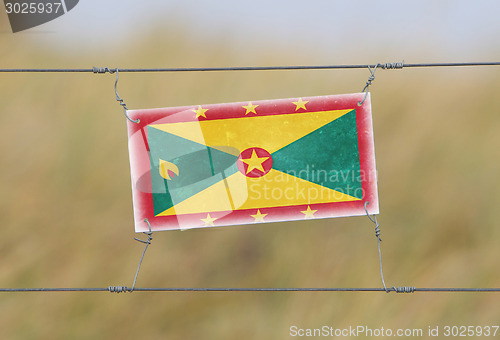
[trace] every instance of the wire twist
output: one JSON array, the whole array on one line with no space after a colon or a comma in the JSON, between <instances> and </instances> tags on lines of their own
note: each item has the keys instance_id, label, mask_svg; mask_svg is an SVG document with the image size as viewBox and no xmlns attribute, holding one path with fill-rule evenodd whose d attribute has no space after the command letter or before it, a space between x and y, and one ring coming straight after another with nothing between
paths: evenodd
<instances>
[{"instance_id":1,"label":"wire twist","mask_svg":"<svg viewBox=\"0 0 500 340\"><path fill-rule=\"evenodd\" d=\"M365 211L368 217L375 225L375 235L380 243L382 240L380 237L381 231L380 226L375 215L373 215L373 218L370 216L367 210L367 206L369 203L369 201L366 201L364 205Z\"/></svg>"},{"instance_id":2,"label":"wire twist","mask_svg":"<svg viewBox=\"0 0 500 340\"><path fill-rule=\"evenodd\" d=\"M145 241L137 238L133 238L137 241L145 244L145 248L144 249L139 263L137 268L132 287L130 288L129 292L133 292L135 287L140 268L142 264L144 257L149 245L150 245L153 238L152 237L152 231L150 223L148 219L147 218L143 220L147 223L149 231L147 232L142 232L147 236L147 240Z\"/></svg>"},{"instance_id":3,"label":"wire twist","mask_svg":"<svg viewBox=\"0 0 500 340\"><path fill-rule=\"evenodd\" d=\"M399 293L413 293L416 288L414 287L394 287L394 286L390 289L386 287L385 281L384 279L382 261L381 248L380 244L382 240L380 236L381 232L380 225L375 215L370 216L367 209L367 205L369 204L369 201L365 201L364 207L366 214L372 223L373 222L375 225L375 235L377 238L379 261L381 279L383 286L384 290L388 293L392 291Z\"/></svg>"},{"instance_id":4,"label":"wire twist","mask_svg":"<svg viewBox=\"0 0 500 340\"><path fill-rule=\"evenodd\" d=\"M357 103L359 107L360 106L363 105L367 97L368 93L368 89L372 82L375 78L375 72L377 68L380 64L376 64L373 69L369 66L368 67L368 68L371 73L362 91L363 92L365 93L364 97L362 101Z\"/></svg>"},{"instance_id":5,"label":"wire twist","mask_svg":"<svg viewBox=\"0 0 500 340\"><path fill-rule=\"evenodd\" d=\"M396 292L397 293L414 293L416 288L413 286L409 287L411 286L404 287L404 286L402 287L392 287L392 290Z\"/></svg>"},{"instance_id":6,"label":"wire twist","mask_svg":"<svg viewBox=\"0 0 500 340\"><path fill-rule=\"evenodd\" d=\"M125 102L124 101L119 95L117 90L117 86L119 78L119 69L117 68L101 67L95 67L95 65L92 69L93 74L103 74L108 73L112 74L116 73L116 77L115 84L114 86L116 99L122 107L123 108L125 117L130 121L134 123L139 123L140 119L133 120L128 116L127 111L128 109Z\"/></svg>"},{"instance_id":7,"label":"wire twist","mask_svg":"<svg viewBox=\"0 0 500 340\"><path fill-rule=\"evenodd\" d=\"M151 243L152 239L152 233L151 226L147 218L143 220L148 224L148 227L149 231L147 232L142 232L147 236L147 240L142 240L137 238L133 238L137 241L145 244L145 248L144 249L140 260L137 268L131 289L126 286L109 286L107 289L109 292L114 293L130 292L131 293L134 291L139 272L141 266L146 252L148 247Z\"/></svg>"},{"instance_id":8,"label":"wire twist","mask_svg":"<svg viewBox=\"0 0 500 340\"><path fill-rule=\"evenodd\" d=\"M140 121L140 119L133 120L128 116L127 111L128 109L124 101L119 95L117 89L117 85L119 78L119 69L117 68L112 72L108 68L104 68L107 69L110 73L116 72L116 76L115 85L114 84L116 99L123 108L125 117L130 121L134 123L139 123Z\"/></svg>"},{"instance_id":9,"label":"wire twist","mask_svg":"<svg viewBox=\"0 0 500 340\"><path fill-rule=\"evenodd\" d=\"M404 61L400 62L390 63L379 63L375 65L374 64L373 70L370 65L367 66L371 74L370 75L362 91L363 92L365 93L363 100L360 102L358 102L358 106L362 106L365 101L367 97L368 93L368 89L371 84L372 86L372 83L375 78L375 72L378 67L384 69L402 69L404 66Z\"/></svg>"},{"instance_id":10,"label":"wire twist","mask_svg":"<svg viewBox=\"0 0 500 340\"><path fill-rule=\"evenodd\" d=\"M364 207L366 214L371 221L375 224L375 235L377 238L378 249L379 259L379 263L381 279L384 289L388 294L390 291L386 286L383 273L383 271L381 249L380 243L382 242L380 235L381 234L380 225L377 220L376 216L371 217L369 213L368 214L367 206L369 203L369 201L365 201Z\"/></svg>"},{"instance_id":11,"label":"wire twist","mask_svg":"<svg viewBox=\"0 0 500 340\"><path fill-rule=\"evenodd\" d=\"M109 286L108 289L109 292L115 293L119 293L131 291L125 286Z\"/></svg>"},{"instance_id":12,"label":"wire twist","mask_svg":"<svg viewBox=\"0 0 500 340\"><path fill-rule=\"evenodd\" d=\"M117 72L118 69L117 68L113 69L111 69L107 67L95 67L95 65L92 69L93 73L95 74L99 73L100 74L108 73L112 74L116 72Z\"/></svg>"},{"instance_id":13,"label":"wire twist","mask_svg":"<svg viewBox=\"0 0 500 340\"><path fill-rule=\"evenodd\" d=\"M379 68L380 67L383 69L402 69L404 66L404 60L401 62L389 63L379 64Z\"/></svg>"}]
</instances>

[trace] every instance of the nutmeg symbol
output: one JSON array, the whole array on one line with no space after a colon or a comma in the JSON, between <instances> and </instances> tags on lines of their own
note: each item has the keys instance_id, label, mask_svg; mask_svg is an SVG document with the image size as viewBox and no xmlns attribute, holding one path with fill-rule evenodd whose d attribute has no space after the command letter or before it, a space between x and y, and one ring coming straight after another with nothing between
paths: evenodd
<instances>
[{"instance_id":1,"label":"nutmeg symbol","mask_svg":"<svg viewBox=\"0 0 500 340\"><path fill-rule=\"evenodd\" d=\"M178 167L174 164L170 162L160 159L159 160L159 172L160 176L167 180L172 180L174 177L179 175L179 171Z\"/></svg>"}]
</instances>

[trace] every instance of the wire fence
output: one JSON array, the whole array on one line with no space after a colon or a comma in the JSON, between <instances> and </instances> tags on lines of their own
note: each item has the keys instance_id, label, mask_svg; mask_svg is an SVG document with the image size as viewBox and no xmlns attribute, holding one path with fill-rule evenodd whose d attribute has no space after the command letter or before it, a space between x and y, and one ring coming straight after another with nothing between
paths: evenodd
<instances>
[{"instance_id":1,"label":"wire fence","mask_svg":"<svg viewBox=\"0 0 500 340\"><path fill-rule=\"evenodd\" d=\"M177 288L173 287L161 288L145 288L135 287L138 273L147 248L151 240L151 232L149 232L147 241L137 240L146 244L134 278L134 282L131 288L124 286L109 286L105 288L0 288L0 293L47 292L109 292L113 293L138 292L352 292L419 293L500 293L500 288L418 288L413 286L399 287L386 287L383 277L380 247L380 239L378 240L380 265L383 288L236 288L232 287L226 288ZM500 62L477 62L413 63L396 62L396 63L361 64L341 65L312 65L288 66L208 67L158 68L114 68L104 67L82 68L24 68L0 69L0 73L90 73L99 74L110 73L127 72L206 72L229 71L260 71L283 70L323 70L346 69L369 69L372 74L363 91L367 89L374 77L374 73L376 68L387 69L420 68L431 67L467 67L490 66L500 66ZM368 215L371 221L376 224L376 237L380 235L379 223ZM117 93L117 101L119 97Z\"/></svg>"}]
</instances>

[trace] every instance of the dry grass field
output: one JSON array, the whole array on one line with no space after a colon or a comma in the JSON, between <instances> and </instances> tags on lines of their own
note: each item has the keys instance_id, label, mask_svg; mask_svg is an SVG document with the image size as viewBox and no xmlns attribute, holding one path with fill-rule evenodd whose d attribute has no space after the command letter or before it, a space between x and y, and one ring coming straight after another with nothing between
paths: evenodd
<instances>
[{"instance_id":1,"label":"dry grass field","mask_svg":"<svg viewBox=\"0 0 500 340\"><path fill-rule=\"evenodd\" d=\"M144 245L134 241L126 121L113 95L113 75L75 74L4 74L0 74L0 287L101 287L131 284ZM385 277L388 286L447 287L500 287L500 231L497 212L500 205L500 97L498 93L499 68L477 68L378 70L371 90L380 201ZM309 328L325 326L345 327L361 325L376 328L421 328L427 331L428 326L498 324L500 318L499 293L416 293L412 294L358 293L132 293L118 294L102 293L0 293L0 339L288 339L290 325ZM156 233L144 261L137 285L141 287L380 287L377 247L372 224L366 217L323 220ZM369 74L367 70L349 71L300 71L151 74L120 74L119 93L131 109L360 92ZM193 66L221 66L233 64L235 52L222 41L200 58L192 53L188 35L165 41L153 35L140 46L122 46L108 56L93 57L92 52L76 55L42 47L26 37L13 43L6 33L0 36L0 67ZM306 57L273 51L250 63L264 65L312 63Z\"/></svg>"}]
</instances>

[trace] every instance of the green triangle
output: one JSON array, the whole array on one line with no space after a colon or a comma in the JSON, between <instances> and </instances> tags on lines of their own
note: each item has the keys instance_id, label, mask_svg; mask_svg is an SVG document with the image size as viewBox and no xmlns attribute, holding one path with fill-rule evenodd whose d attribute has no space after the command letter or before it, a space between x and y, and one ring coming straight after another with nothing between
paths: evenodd
<instances>
[{"instance_id":1,"label":"green triangle","mask_svg":"<svg viewBox=\"0 0 500 340\"><path fill-rule=\"evenodd\" d=\"M273 168L286 173L357 198L362 198L357 129L355 109L352 111L314 131L306 135L272 154L273 162Z\"/></svg>"},{"instance_id":2,"label":"green triangle","mask_svg":"<svg viewBox=\"0 0 500 340\"><path fill-rule=\"evenodd\" d=\"M238 157L221 151L148 126L148 140L150 152L151 177L153 197L154 215L158 214L231 175L238 171L236 163ZM179 175L168 181L159 175L159 159L175 164L179 170Z\"/></svg>"}]
</instances>

